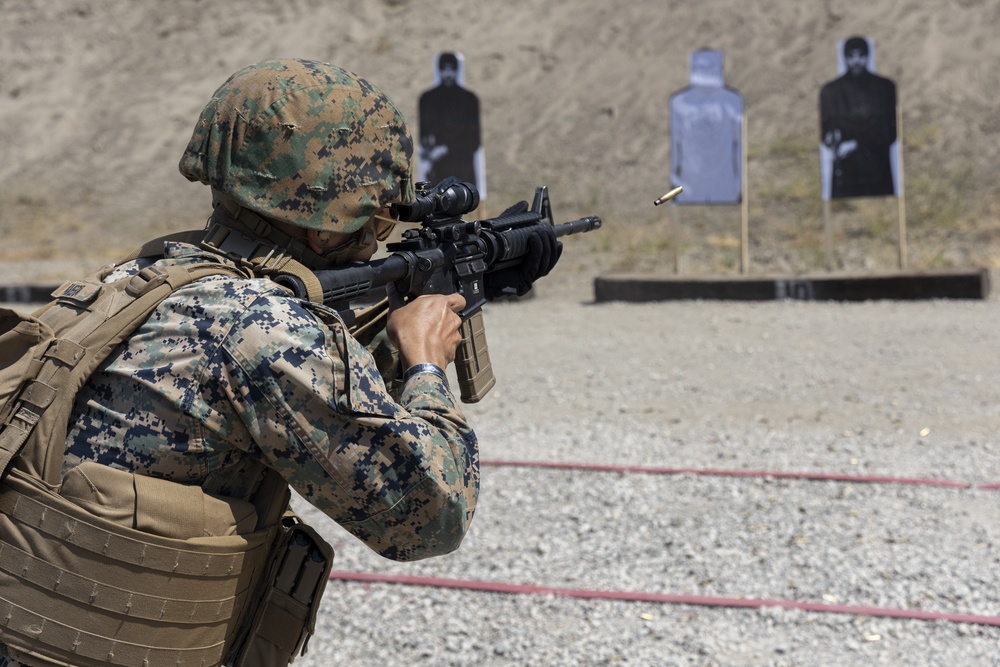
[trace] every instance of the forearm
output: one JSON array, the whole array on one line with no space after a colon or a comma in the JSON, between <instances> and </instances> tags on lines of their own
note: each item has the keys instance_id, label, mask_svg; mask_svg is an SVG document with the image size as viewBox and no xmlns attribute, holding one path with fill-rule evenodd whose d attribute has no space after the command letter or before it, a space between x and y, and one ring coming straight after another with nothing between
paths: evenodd
<instances>
[{"instance_id":1,"label":"forearm","mask_svg":"<svg viewBox=\"0 0 1000 667\"><path fill-rule=\"evenodd\" d=\"M468 529L474 513L479 489L479 455L476 437L450 392L435 375L419 373L404 384L401 402L410 415L408 420L419 430L428 429L422 436L395 450L390 472L384 469L383 474L389 485L375 502L382 509L361 520L341 522L343 526L381 555L394 560L416 560L451 552L458 547ZM397 471L419 468L419 474L407 476L408 483L396 485L390 481L404 479Z\"/></svg>"},{"instance_id":2,"label":"forearm","mask_svg":"<svg viewBox=\"0 0 1000 667\"><path fill-rule=\"evenodd\" d=\"M362 344L344 331L338 317L318 307L314 312L330 321L326 331L307 315L296 312L293 303L292 312L277 321L288 322L284 331L276 331L273 323L266 338L237 331L232 337L229 387L243 388L230 397L270 467L278 471L305 499L360 538L374 550L392 559L414 559L451 551L460 543L474 511L478 490L478 449L475 436L451 393L438 378L424 373L409 379L397 398L389 395L379 366ZM287 302L266 302L268 323L275 319L272 313ZM295 343L278 345L269 342L274 338Z\"/></svg>"}]
</instances>

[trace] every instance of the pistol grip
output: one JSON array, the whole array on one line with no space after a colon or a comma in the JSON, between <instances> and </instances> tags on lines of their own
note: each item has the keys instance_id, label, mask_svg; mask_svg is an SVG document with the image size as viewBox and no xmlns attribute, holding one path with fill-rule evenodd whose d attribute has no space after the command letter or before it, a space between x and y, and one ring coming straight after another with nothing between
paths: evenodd
<instances>
[{"instance_id":1,"label":"pistol grip","mask_svg":"<svg viewBox=\"0 0 1000 667\"><path fill-rule=\"evenodd\" d=\"M462 403L477 403L494 386L495 381L489 356L482 311L479 310L464 320L461 326L462 341L457 349L455 362Z\"/></svg>"}]
</instances>

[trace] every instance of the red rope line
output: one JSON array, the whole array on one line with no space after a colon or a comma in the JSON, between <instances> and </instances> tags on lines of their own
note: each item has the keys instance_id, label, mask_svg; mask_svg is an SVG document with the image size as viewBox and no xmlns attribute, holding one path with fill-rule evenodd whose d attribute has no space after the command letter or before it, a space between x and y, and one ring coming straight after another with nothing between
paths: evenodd
<instances>
[{"instance_id":1,"label":"red rope line","mask_svg":"<svg viewBox=\"0 0 1000 667\"><path fill-rule=\"evenodd\" d=\"M1000 627L1000 617L958 613L834 604L776 599L734 598L631 591L603 591L485 581L343 571L332 571L329 578L333 580L446 588L505 594L530 594L589 599L599 599L715 607L755 608L774 607L822 613L832 613L931 621L938 620ZM733 470L655 467L514 460L484 460L480 463L487 466L541 468L563 470L670 475L686 474L715 476L817 480L866 483L884 483L931 486L966 489L973 487L969 483L952 480L810 472L789 472L758 470ZM999 490L1000 483L977 485L978 490Z\"/></svg>"},{"instance_id":2,"label":"red rope line","mask_svg":"<svg viewBox=\"0 0 1000 667\"><path fill-rule=\"evenodd\" d=\"M717 607L759 608L776 607L823 613L833 613L930 621L943 620L959 623L993 626L1000 626L1000 617L969 614L834 604L775 599L733 598L691 595L621 591L603 591L485 581L345 571L334 570L328 577L332 580L391 584L456 589L505 594L532 594L584 599L619 600L623 601Z\"/></svg>"},{"instance_id":3,"label":"red rope line","mask_svg":"<svg viewBox=\"0 0 1000 667\"><path fill-rule=\"evenodd\" d=\"M972 488L971 483L941 479L919 478L811 472L792 472L757 470L737 470L659 467L536 461L483 459L481 465L500 467L521 467L600 472L614 472L668 475L689 474L707 476L747 477L756 478L770 477L774 478L867 483L899 484L933 486L955 488ZM979 485L976 489L993 490L1000 489L1000 483Z\"/></svg>"}]
</instances>

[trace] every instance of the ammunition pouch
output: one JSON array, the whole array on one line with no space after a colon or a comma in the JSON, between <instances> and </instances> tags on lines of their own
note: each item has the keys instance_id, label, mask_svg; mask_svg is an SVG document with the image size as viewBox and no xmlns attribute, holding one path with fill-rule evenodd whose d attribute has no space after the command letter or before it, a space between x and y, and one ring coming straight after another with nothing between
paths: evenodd
<instances>
[{"instance_id":1,"label":"ammunition pouch","mask_svg":"<svg viewBox=\"0 0 1000 667\"><path fill-rule=\"evenodd\" d=\"M309 526L292 513L286 513L281 523L281 532L262 599L251 622L249 634L233 667L269 667L289 664L298 654L304 654L308 640L315 629L315 621L334 557L332 548Z\"/></svg>"}]
</instances>

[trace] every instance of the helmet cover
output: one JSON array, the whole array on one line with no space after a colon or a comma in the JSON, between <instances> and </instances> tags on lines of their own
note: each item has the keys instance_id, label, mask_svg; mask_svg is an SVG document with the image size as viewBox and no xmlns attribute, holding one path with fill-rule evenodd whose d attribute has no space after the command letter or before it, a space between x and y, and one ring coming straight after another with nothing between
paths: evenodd
<instances>
[{"instance_id":1,"label":"helmet cover","mask_svg":"<svg viewBox=\"0 0 1000 667\"><path fill-rule=\"evenodd\" d=\"M191 181L200 181L228 195L244 207L266 217L305 228L352 233L363 227L380 208L391 203L410 204L414 198L412 175L413 141L402 115L385 94L368 81L338 67L311 60L285 59L260 62L237 71L218 89L204 109L179 164L180 172Z\"/></svg>"}]
</instances>

